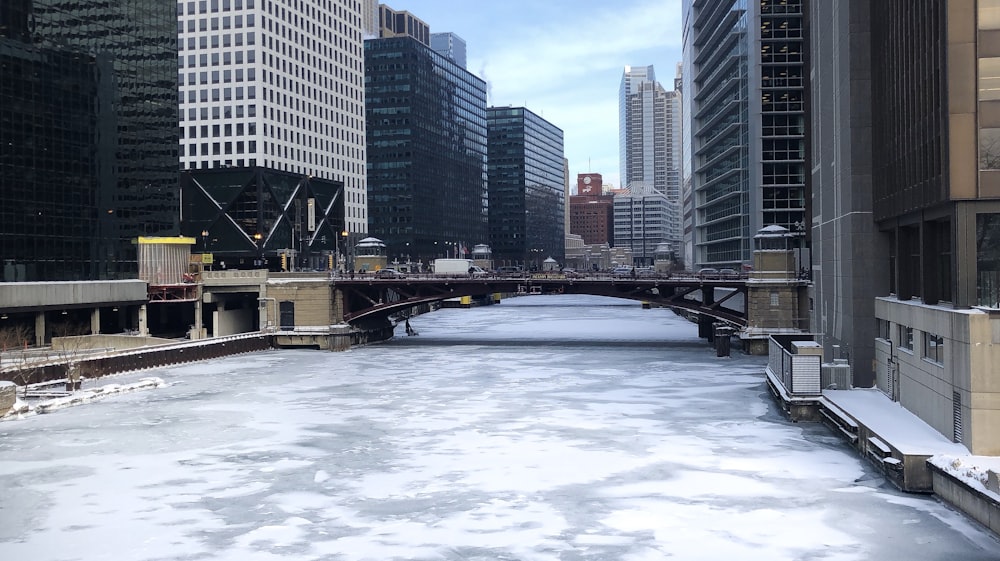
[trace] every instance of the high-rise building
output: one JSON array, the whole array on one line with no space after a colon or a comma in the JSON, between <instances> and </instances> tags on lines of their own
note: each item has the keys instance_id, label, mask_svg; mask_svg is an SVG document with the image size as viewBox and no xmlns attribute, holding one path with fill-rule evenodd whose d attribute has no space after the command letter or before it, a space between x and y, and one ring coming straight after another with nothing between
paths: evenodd
<instances>
[{"instance_id":1,"label":"high-rise building","mask_svg":"<svg viewBox=\"0 0 1000 561\"><path fill-rule=\"evenodd\" d=\"M180 87L181 163L183 169L260 168L344 183L346 228L353 240L367 232L364 94L364 61L361 6L357 1L338 0L334 10L326 0L303 0L276 10L265 0L178 2L177 34Z\"/></svg>"},{"instance_id":2,"label":"high-rise building","mask_svg":"<svg viewBox=\"0 0 1000 561\"><path fill-rule=\"evenodd\" d=\"M468 254L474 246L487 241L487 193L486 166L487 146L486 83L452 61L410 36L365 40L366 92L368 128L368 170L370 234L384 241L390 260L429 262L435 258Z\"/></svg>"},{"instance_id":3,"label":"high-rise building","mask_svg":"<svg viewBox=\"0 0 1000 561\"><path fill-rule=\"evenodd\" d=\"M998 388L995 365L1000 361L1000 345L996 336L1000 319L1000 166L995 143L1000 135L1000 78L999 1L911 0L907 1L815 0L808 3L811 43L810 70L814 115L810 122L814 242L812 320L821 334L828 358L847 358L857 386L874 386L941 433L978 455L1000 455Z\"/></svg>"},{"instance_id":4,"label":"high-rise building","mask_svg":"<svg viewBox=\"0 0 1000 561\"><path fill-rule=\"evenodd\" d=\"M678 210L663 217L662 230L663 238L655 241L680 245L682 238L683 220L680 211L681 191L680 187L682 150L681 141L681 102L679 92L673 90L668 91L656 80L653 66L634 67L626 65L620 87L620 126L621 176L624 187L636 186L636 190L649 195L660 194Z\"/></svg>"},{"instance_id":5,"label":"high-rise building","mask_svg":"<svg viewBox=\"0 0 1000 561\"><path fill-rule=\"evenodd\" d=\"M141 235L177 234L177 141L176 4L155 0L125 0L109 3L42 0L6 0L0 3L0 260L0 278L4 281L82 280L135 278L138 270L135 240Z\"/></svg>"},{"instance_id":6,"label":"high-rise building","mask_svg":"<svg viewBox=\"0 0 1000 561\"><path fill-rule=\"evenodd\" d=\"M466 68L466 41L454 33L450 32L445 32L441 33L430 33L430 45L432 49L456 62L461 68Z\"/></svg>"},{"instance_id":7,"label":"high-rise building","mask_svg":"<svg viewBox=\"0 0 1000 561\"><path fill-rule=\"evenodd\" d=\"M693 258L697 266L738 266L751 263L752 237L764 226L779 225L800 237L802 247L808 244L807 176L805 170L804 40L802 0L721 0L714 2L685 2L684 32L686 67L691 70L683 75L685 97L690 97L692 174L695 217Z\"/></svg>"},{"instance_id":8,"label":"high-rise building","mask_svg":"<svg viewBox=\"0 0 1000 561\"><path fill-rule=\"evenodd\" d=\"M541 269L542 262L549 257L562 262L565 253L564 214L564 150L562 130L525 107L489 107L487 111L488 135L489 222L489 243L493 251L494 263L498 265L520 265L528 269Z\"/></svg>"},{"instance_id":9,"label":"high-rise building","mask_svg":"<svg viewBox=\"0 0 1000 561\"><path fill-rule=\"evenodd\" d=\"M871 53L872 211L881 243L889 251L876 257L887 274L862 274L876 289L875 312L876 321L875 358L877 386L943 434L966 445L973 454L1000 455L1000 393L996 365L1000 360L1000 228L1000 161L997 157L1000 137L1000 26L998 1L917 0L870 3Z\"/></svg>"},{"instance_id":10,"label":"high-rise building","mask_svg":"<svg viewBox=\"0 0 1000 561\"><path fill-rule=\"evenodd\" d=\"M887 266L878 256L885 255L885 246L875 235L875 224L872 218L872 174L871 59L868 0L827 1L812 0L809 5L811 85L810 158L812 197L812 285L810 299L813 303L810 320L811 330L820 333L827 357L848 359L852 366L855 386L869 387L873 384L875 331L874 306L877 286L886 284L875 280Z\"/></svg>"}]
</instances>

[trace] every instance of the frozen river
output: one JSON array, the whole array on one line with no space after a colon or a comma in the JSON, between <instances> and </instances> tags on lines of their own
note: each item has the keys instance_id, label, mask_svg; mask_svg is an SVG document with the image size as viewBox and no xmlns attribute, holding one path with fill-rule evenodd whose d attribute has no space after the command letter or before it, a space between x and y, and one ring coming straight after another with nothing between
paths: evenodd
<instances>
[{"instance_id":1,"label":"frozen river","mask_svg":"<svg viewBox=\"0 0 1000 561\"><path fill-rule=\"evenodd\" d=\"M169 385L46 415L0 423L0 559L9 560L396 560L643 561L662 560L1000 560L1000 543L933 498L897 493L822 425L788 423L776 412L763 381L764 357L717 358L692 325L664 310L643 310L634 302L575 296L531 296L472 310L442 310L411 320L420 335L346 352L274 351L115 377L118 384L155 374Z\"/></svg>"}]
</instances>

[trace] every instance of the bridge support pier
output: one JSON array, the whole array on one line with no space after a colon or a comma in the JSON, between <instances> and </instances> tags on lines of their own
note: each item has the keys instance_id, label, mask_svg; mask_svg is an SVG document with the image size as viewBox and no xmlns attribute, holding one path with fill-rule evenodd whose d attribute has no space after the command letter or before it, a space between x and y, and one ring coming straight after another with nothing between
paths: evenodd
<instances>
[{"instance_id":1,"label":"bridge support pier","mask_svg":"<svg viewBox=\"0 0 1000 561\"><path fill-rule=\"evenodd\" d=\"M701 338L707 339L710 343L714 341L714 325L716 321L714 318L704 315L700 315L698 319L698 336Z\"/></svg>"}]
</instances>

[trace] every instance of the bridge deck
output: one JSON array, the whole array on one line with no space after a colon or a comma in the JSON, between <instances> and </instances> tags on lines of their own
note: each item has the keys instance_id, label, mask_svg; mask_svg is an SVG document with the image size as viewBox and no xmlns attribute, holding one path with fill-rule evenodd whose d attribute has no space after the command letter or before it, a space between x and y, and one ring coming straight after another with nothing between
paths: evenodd
<instances>
[{"instance_id":1,"label":"bridge deck","mask_svg":"<svg viewBox=\"0 0 1000 561\"><path fill-rule=\"evenodd\" d=\"M420 275L403 278L377 278L373 275L357 275L353 277L335 277L332 281L334 288L344 293L344 319L349 322L372 316L385 316L417 304L464 296L483 297L496 293L529 293L536 289L545 294L588 294L637 300L709 316L739 327L746 326L746 293L748 280L744 278L708 279L692 276L617 277L608 275L571 276L544 273L523 277L484 277Z\"/></svg>"}]
</instances>

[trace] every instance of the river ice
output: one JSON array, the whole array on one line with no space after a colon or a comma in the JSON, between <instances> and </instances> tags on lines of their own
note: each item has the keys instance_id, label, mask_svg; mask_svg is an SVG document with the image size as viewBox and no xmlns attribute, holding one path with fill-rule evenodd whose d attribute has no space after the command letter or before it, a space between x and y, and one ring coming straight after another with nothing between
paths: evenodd
<instances>
[{"instance_id":1,"label":"river ice","mask_svg":"<svg viewBox=\"0 0 1000 561\"><path fill-rule=\"evenodd\" d=\"M527 296L485 308L443 310L410 319L420 335L395 340L342 353L302 350L265 352L114 377L113 383L157 375L167 386L44 415L0 423L0 558L38 561L207 559L258 560L662 560L999 560L1000 543L973 523L930 497L898 493L821 425L788 423L776 410L763 383L764 357L719 358L696 334L696 326L665 310L643 310L634 302L581 296Z\"/></svg>"}]
</instances>

